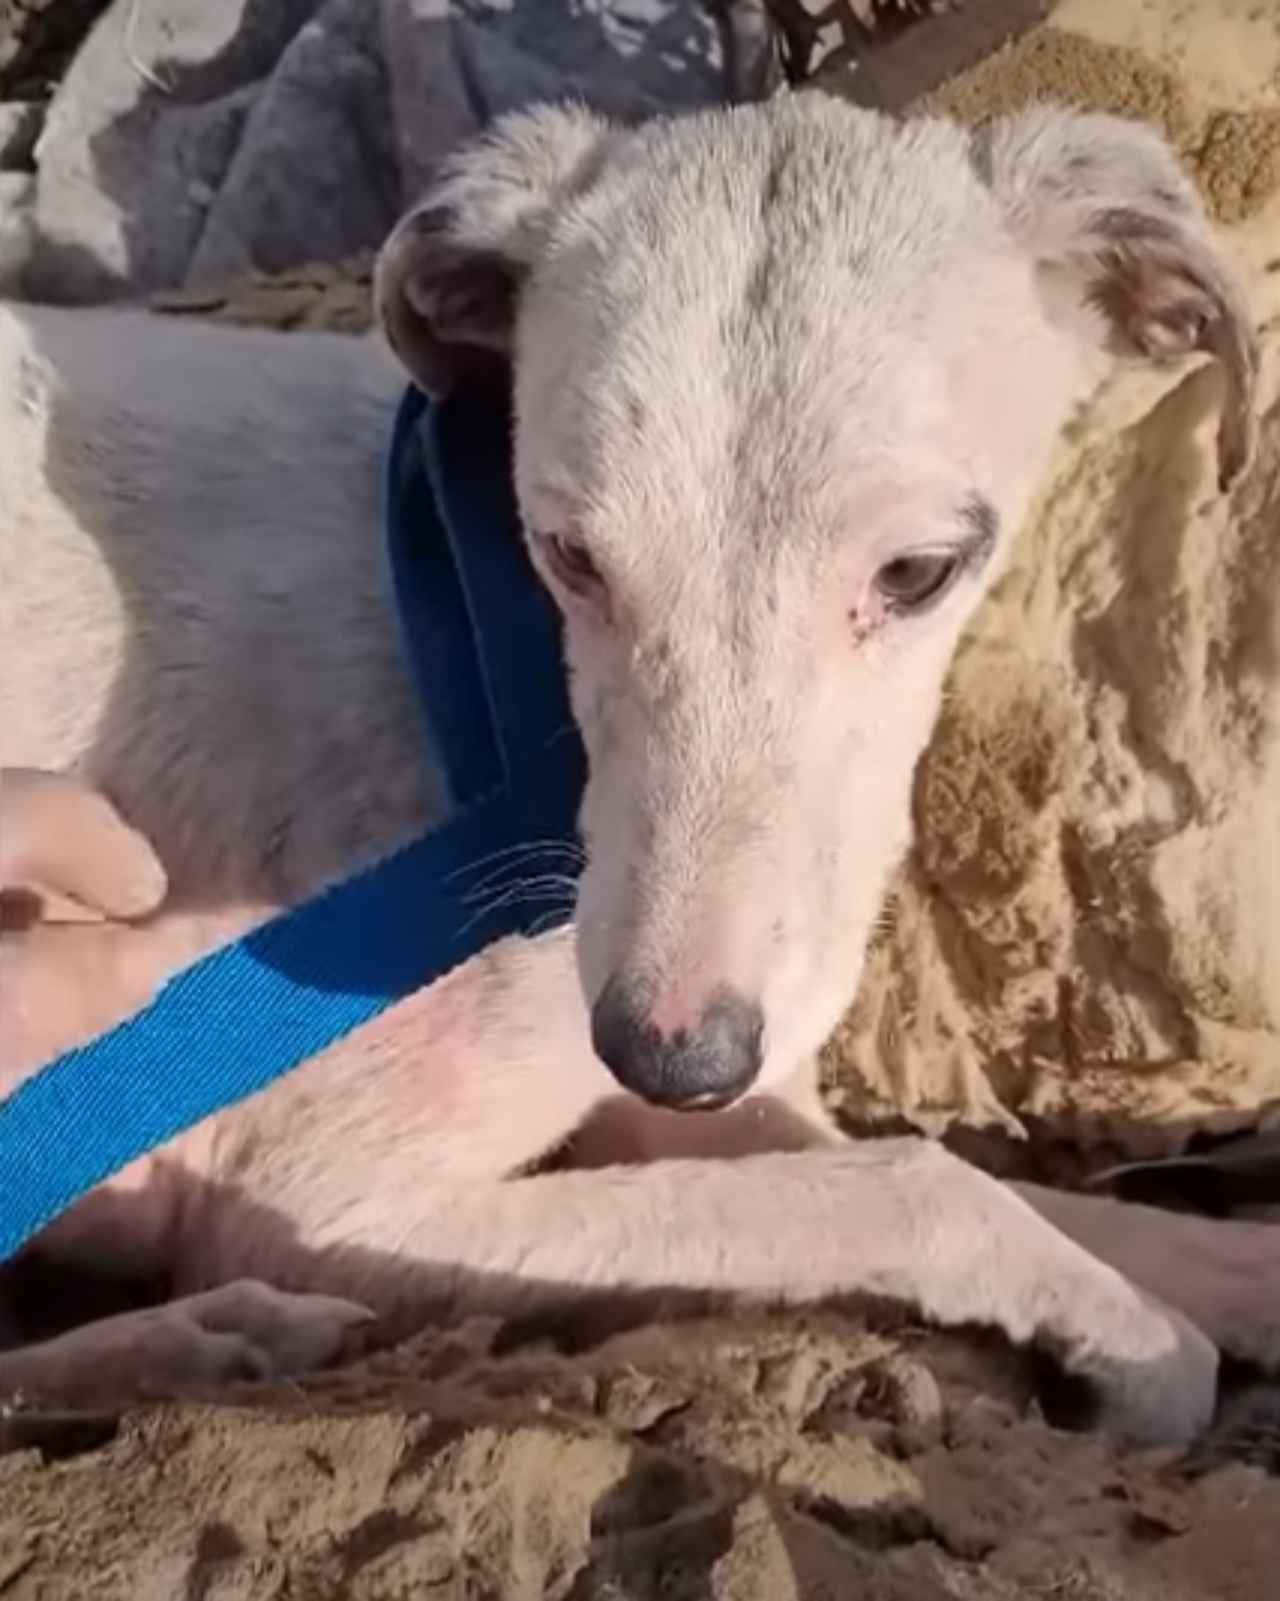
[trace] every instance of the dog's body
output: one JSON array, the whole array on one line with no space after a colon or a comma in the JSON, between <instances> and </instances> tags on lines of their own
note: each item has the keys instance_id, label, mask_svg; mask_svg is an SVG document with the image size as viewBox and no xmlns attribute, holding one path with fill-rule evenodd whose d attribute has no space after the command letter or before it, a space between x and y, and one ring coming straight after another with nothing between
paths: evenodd
<instances>
[{"instance_id":1,"label":"dog's body","mask_svg":"<svg viewBox=\"0 0 1280 1601\"><path fill-rule=\"evenodd\" d=\"M899 126L811 96L631 132L558 111L510 122L395 234L380 265L380 307L391 344L426 388L514 350L517 485L534 559L563 609L574 705L591 757L577 931L503 942L274 1087L139 1163L48 1231L46 1249L168 1275L184 1307L0 1358L0 1383L77 1385L111 1347L138 1373L154 1350L199 1374L245 1364L228 1328L279 1361L318 1360L368 1304L396 1329L461 1309L537 1315L606 1295L652 1305L676 1292L790 1300L866 1291L1051 1342L1069 1366L1098 1382L1113 1421L1145 1437L1183 1438L1211 1409L1217 1344L1280 1361L1280 1233L999 1186L923 1141L847 1146L821 1120L811 1063L851 994L887 876L908 838L911 773L932 727L954 642L993 576L1062 420L1099 371L1101 347L1214 350L1229 377L1219 455L1229 478L1248 454L1251 345L1237 297L1169 156L1150 135L1099 119L1033 114L975 138L940 123ZM2 1072L10 1084L210 945L437 819L441 802L395 644L380 551L380 462L401 377L374 343L209 329L137 316L0 307L0 530L4 543L0 764L79 774L109 794L160 855L171 898L151 920L28 929L7 968ZM573 1135L578 1171L517 1177ZM672 1109L737 1101L711 1118Z\"/></svg>"},{"instance_id":2,"label":"dog's body","mask_svg":"<svg viewBox=\"0 0 1280 1601\"><path fill-rule=\"evenodd\" d=\"M156 849L183 904L215 908L235 900L292 902L431 819L431 766L388 620L379 505L387 428L404 377L374 341L307 337L296 344L256 332L164 323L139 313L89 314L13 306L0 313L0 371L5 375L0 481L4 536L3 627L7 668L0 691L6 756L46 771L76 770L105 788Z\"/></svg>"}]
</instances>

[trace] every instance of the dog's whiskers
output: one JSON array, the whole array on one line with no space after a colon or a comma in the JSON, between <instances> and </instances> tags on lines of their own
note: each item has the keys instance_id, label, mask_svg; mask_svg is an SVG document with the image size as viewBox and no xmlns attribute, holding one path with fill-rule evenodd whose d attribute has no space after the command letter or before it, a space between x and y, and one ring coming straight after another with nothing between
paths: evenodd
<instances>
[{"instance_id":1,"label":"dog's whiskers","mask_svg":"<svg viewBox=\"0 0 1280 1601\"><path fill-rule=\"evenodd\" d=\"M574 864L563 864L549 861L531 864L535 870L516 874L514 868L510 873L492 876L462 893L459 898L463 905L475 907L479 915L496 906L511 904L523 900L545 900L549 894L572 902L576 901L579 885L579 876Z\"/></svg>"},{"instance_id":2,"label":"dog's whiskers","mask_svg":"<svg viewBox=\"0 0 1280 1601\"><path fill-rule=\"evenodd\" d=\"M473 888L481 888L503 874L537 862L540 858L578 868L585 867L586 853L582 846L573 841L550 839L520 843L498 849L472 863L468 863L449 874L447 882L454 883L463 878L490 869L474 883Z\"/></svg>"},{"instance_id":3,"label":"dog's whiskers","mask_svg":"<svg viewBox=\"0 0 1280 1601\"><path fill-rule=\"evenodd\" d=\"M548 873L520 879L490 892L474 892L463 899L476 907L464 927L465 934L479 921L498 909L524 903L546 907L540 915L542 920L558 918L563 912L572 911L577 896L577 879L563 874Z\"/></svg>"},{"instance_id":4,"label":"dog's whiskers","mask_svg":"<svg viewBox=\"0 0 1280 1601\"><path fill-rule=\"evenodd\" d=\"M521 899L531 900L544 898L550 893L562 895L569 900L576 897L578 882L572 875L548 872L518 879L513 882L496 886L491 889L478 888L463 897L464 903L479 907L482 912L486 907L510 904Z\"/></svg>"},{"instance_id":5,"label":"dog's whiskers","mask_svg":"<svg viewBox=\"0 0 1280 1601\"><path fill-rule=\"evenodd\" d=\"M516 859L486 874L466 889L469 895L483 893L489 889L500 888L510 881L511 874L527 870L537 871L541 870L575 882L585 864L576 858L552 853L539 853L539 855Z\"/></svg>"}]
</instances>

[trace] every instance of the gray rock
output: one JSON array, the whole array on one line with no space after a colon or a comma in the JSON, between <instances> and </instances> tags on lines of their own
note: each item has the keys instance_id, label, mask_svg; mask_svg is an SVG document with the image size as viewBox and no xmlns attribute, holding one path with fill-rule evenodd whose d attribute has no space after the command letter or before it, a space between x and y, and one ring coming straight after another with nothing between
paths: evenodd
<instances>
[{"instance_id":1,"label":"gray rock","mask_svg":"<svg viewBox=\"0 0 1280 1601\"><path fill-rule=\"evenodd\" d=\"M495 117L530 104L573 97L615 115L634 117L667 107L698 104L725 98L720 30L702 0L610 0L589 9L574 0L440 0L381 0L382 28L399 144L405 203L422 193L442 157Z\"/></svg>"},{"instance_id":2,"label":"gray rock","mask_svg":"<svg viewBox=\"0 0 1280 1601\"><path fill-rule=\"evenodd\" d=\"M276 270L343 257L375 247L405 204L422 190L444 155L496 115L536 101L574 96L621 115L724 98L721 29L701 0L439 0L146 0L115 0L82 48L56 95L36 147L35 241L25 271L30 293L44 299L82 302L184 285L203 285L254 269Z\"/></svg>"},{"instance_id":3,"label":"gray rock","mask_svg":"<svg viewBox=\"0 0 1280 1601\"><path fill-rule=\"evenodd\" d=\"M44 107L38 103L15 101L0 104L0 169L8 171L28 171L32 169L35 145L43 123Z\"/></svg>"},{"instance_id":4,"label":"gray rock","mask_svg":"<svg viewBox=\"0 0 1280 1601\"><path fill-rule=\"evenodd\" d=\"M456 19L451 0L379 0L381 32L399 160L402 204L407 205L423 191L442 155L476 132L483 121L483 108L474 105L463 73Z\"/></svg>"},{"instance_id":5,"label":"gray rock","mask_svg":"<svg viewBox=\"0 0 1280 1601\"><path fill-rule=\"evenodd\" d=\"M25 173L0 172L0 295L21 296L24 292L34 237L33 216L36 184L33 176Z\"/></svg>"},{"instance_id":6,"label":"gray rock","mask_svg":"<svg viewBox=\"0 0 1280 1601\"><path fill-rule=\"evenodd\" d=\"M705 0L602 0L588 7L579 0L522 0L513 5L507 0L457 0L456 12L476 26L554 67L568 78L587 87L591 101L603 109L622 109L638 102L651 107L691 106L725 98L722 30Z\"/></svg>"},{"instance_id":7,"label":"gray rock","mask_svg":"<svg viewBox=\"0 0 1280 1601\"><path fill-rule=\"evenodd\" d=\"M386 236L400 209L399 169L376 14L366 0L331 0L292 40L254 101L237 148L191 260L186 281L192 285L212 283L252 270L278 271L314 260L337 260L374 247Z\"/></svg>"},{"instance_id":8,"label":"gray rock","mask_svg":"<svg viewBox=\"0 0 1280 1601\"><path fill-rule=\"evenodd\" d=\"M284 46L314 11L317 0L158 0L146 6L115 0L81 49L54 98L36 153L39 178L37 221L40 236L31 271L43 296L79 301L180 283L204 223L204 207L221 186L256 87L269 75Z\"/></svg>"},{"instance_id":9,"label":"gray rock","mask_svg":"<svg viewBox=\"0 0 1280 1601\"><path fill-rule=\"evenodd\" d=\"M0 224L13 221L31 210L37 187L35 174L5 171L0 173Z\"/></svg>"},{"instance_id":10,"label":"gray rock","mask_svg":"<svg viewBox=\"0 0 1280 1601\"><path fill-rule=\"evenodd\" d=\"M483 122L535 103L573 98L620 117L633 117L660 110L662 104L626 74L593 75L570 71L550 63L545 57L532 55L498 32L485 30L460 18L456 25L461 71L478 119Z\"/></svg>"}]
</instances>

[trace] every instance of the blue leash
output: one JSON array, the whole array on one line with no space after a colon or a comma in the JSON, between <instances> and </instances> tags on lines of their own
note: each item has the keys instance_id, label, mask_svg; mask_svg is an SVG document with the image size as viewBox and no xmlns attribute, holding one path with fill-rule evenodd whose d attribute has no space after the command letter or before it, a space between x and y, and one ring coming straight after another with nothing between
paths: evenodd
<instances>
[{"instance_id":1,"label":"blue leash","mask_svg":"<svg viewBox=\"0 0 1280 1601\"><path fill-rule=\"evenodd\" d=\"M568 702L556 619L528 564L519 530L509 468L510 426L506 403L477 390L435 405L411 389L400 404L388 460L385 515L391 575L407 661L457 812L425 837L195 963L165 984L143 1012L40 1069L0 1105L0 1263L90 1190L139 1157L213 1114L254 1094L498 939L570 917L563 900L539 907L494 896L478 911L473 868L501 852L535 842L574 841L586 763Z\"/></svg>"}]
</instances>

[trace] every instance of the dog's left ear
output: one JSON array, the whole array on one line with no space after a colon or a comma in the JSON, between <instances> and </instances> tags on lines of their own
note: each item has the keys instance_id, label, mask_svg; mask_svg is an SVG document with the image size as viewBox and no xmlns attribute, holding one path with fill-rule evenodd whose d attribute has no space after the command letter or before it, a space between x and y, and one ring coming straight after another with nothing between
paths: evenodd
<instances>
[{"instance_id":1,"label":"dog's left ear","mask_svg":"<svg viewBox=\"0 0 1280 1601\"><path fill-rule=\"evenodd\" d=\"M399 223L380 252L374 275L374 309L389 344L421 388L435 397L447 392L461 375L508 358L521 285L540 257L558 210L592 181L621 130L582 108L544 107L499 119L487 135L454 157L427 199Z\"/></svg>"},{"instance_id":2,"label":"dog's left ear","mask_svg":"<svg viewBox=\"0 0 1280 1601\"><path fill-rule=\"evenodd\" d=\"M974 163L1003 206L1012 230L1037 260L1049 299L1086 313L1091 330L1116 353L1160 358L1200 351L1212 354L1223 367L1227 388L1218 437L1219 479L1224 489L1245 471L1256 441L1257 344L1244 294L1217 249L1200 198L1160 135L1141 123L1104 115L1040 107L988 123L971 136Z\"/></svg>"}]
</instances>

